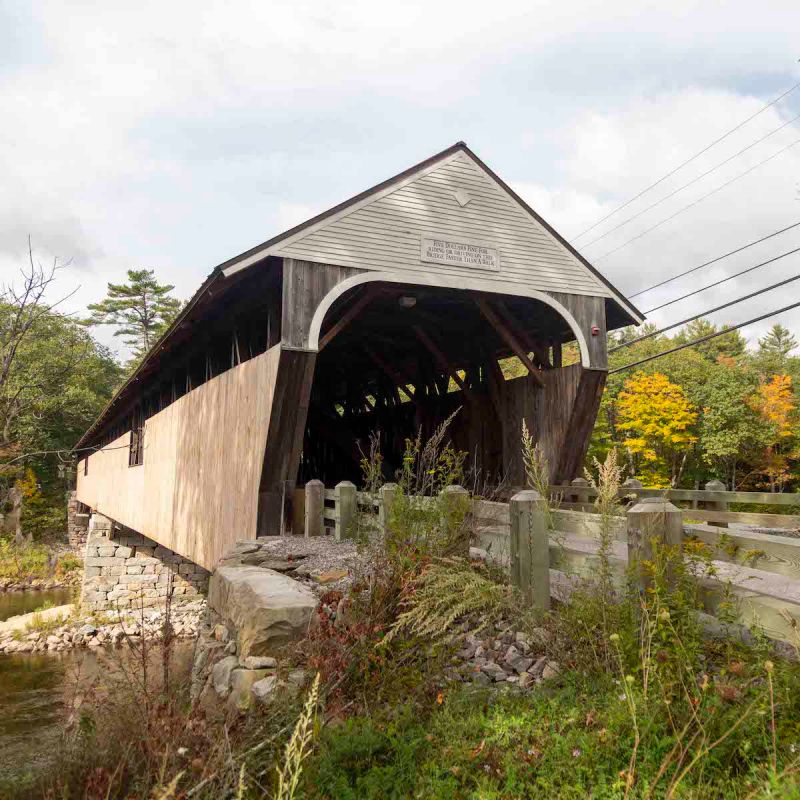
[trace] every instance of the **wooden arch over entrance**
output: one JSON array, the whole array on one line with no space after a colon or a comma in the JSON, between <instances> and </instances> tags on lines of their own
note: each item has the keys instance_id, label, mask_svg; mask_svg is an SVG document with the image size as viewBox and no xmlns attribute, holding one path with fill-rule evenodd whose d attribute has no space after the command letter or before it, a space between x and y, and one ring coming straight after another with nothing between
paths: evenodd
<instances>
[{"instance_id":1,"label":"wooden arch over entrance","mask_svg":"<svg viewBox=\"0 0 800 800\"><path fill-rule=\"evenodd\" d=\"M605 307L602 298L562 295L526 288L510 294L495 285L490 292L465 280L457 289L440 279L409 281L407 276L355 270L296 259L284 259L282 349L260 489L259 530L264 535L280 530L296 485L316 477L331 485L343 479L359 481L360 448L365 449L370 434L380 431L388 481L399 463L405 438L422 431L425 436L459 407L451 432L455 446L469 453L471 469L481 483L519 485L522 481L519 441L523 418L545 448L554 482L573 478L581 467L606 378ZM509 381L499 362L516 357L518 377Z\"/></svg>"}]
</instances>

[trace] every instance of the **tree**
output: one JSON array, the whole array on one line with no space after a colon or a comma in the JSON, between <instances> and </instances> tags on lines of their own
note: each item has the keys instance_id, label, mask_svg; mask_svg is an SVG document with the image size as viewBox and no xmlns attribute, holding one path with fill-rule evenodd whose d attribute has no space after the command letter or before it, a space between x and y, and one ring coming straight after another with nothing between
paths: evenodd
<instances>
[{"instance_id":1,"label":"tree","mask_svg":"<svg viewBox=\"0 0 800 800\"><path fill-rule=\"evenodd\" d=\"M787 375L774 375L771 380L761 383L758 392L752 401L752 405L769 427L769 433L766 446L763 453L762 471L765 476L771 492L781 491L790 478L788 459L796 425L796 400L792 388L792 378Z\"/></svg>"},{"instance_id":2,"label":"tree","mask_svg":"<svg viewBox=\"0 0 800 800\"><path fill-rule=\"evenodd\" d=\"M174 285L158 284L153 270L127 270L127 283L119 284L107 283L107 296L102 302L87 306L93 315L85 322L91 325L113 325L116 329L113 335L126 337L123 342L133 351L133 361L138 363L173 321L181 308L181 302L168 294L174 289Z\"/></svg>"},{"instance_id":3,"label":"tree","mask_svg":"<svg viewBox=\"0 0 800 800\"><path fill-rule=\"evenodd\" d=\"M727 484L735 488L737 479L737 465L751 457L761 442L764 426L758 414L747 401L758 385L755 376L750 372L739 368L735 362L722 360L719 364L709 369L709 377L699 392L697 398L701 405L700 432L699 444L702 461L712 467L712 472L706 478L723 478Z\"/></svg>"},{"instance_id":4,"label":"tree","mask_svg":"<svg viewBox=\"0 0 800 800\"><path fill-rule=\"evenodd\" d=\"M680 478L690 447L698 438L691 430L697 420L697 413L681 388L661 373L646 374L638 372L627 380L618 400L619 430L628 434L623 442L629 454L631 471L636 473L649 485L668 485L675 486Z\"/></svg>"},{"instance_id":5,"label":"tree","mask_svg":"<svg viewBox=\"0 0 800 800\"><path fill-rule=\"evenodd\" d=\"M759 340L759 349L761 353L777 354L782 357L786 357L793 350L799 345L794 335L786 328L777 322L764 337Z\"/></svg>"},{"instance_id":6,"label":"tree","mask_svg":"<svg viewBox=\"0 0 800 800\"><path fill-rule=\"evenodd\" d=\"M746 341L738 331L732 331L695 346L691 348L714 362L721 356L736 357L745 353ZM695 340L726 329L727 325L719 327L705 319L701 318L688 323L675 338L675 342L678 344Z\"/></svg>"},{"instance_id":7,"label":"tree","mask_svg":"<svg viewBox=\"0 0 800 800\"><path fill-rule=\"evenodd\" d=\"M35 261L30 240L28 246L28 264L21 268L22 283L20 287L10 284L0 288L0 454L8 455L8 448L11 443L11 422L21 402L20 398L25 388L13 384L20 351L38 324L72 293L49 305L44 299L61 266L55 258L49 268L45 268Z\"/></svg>"}]
</instances>

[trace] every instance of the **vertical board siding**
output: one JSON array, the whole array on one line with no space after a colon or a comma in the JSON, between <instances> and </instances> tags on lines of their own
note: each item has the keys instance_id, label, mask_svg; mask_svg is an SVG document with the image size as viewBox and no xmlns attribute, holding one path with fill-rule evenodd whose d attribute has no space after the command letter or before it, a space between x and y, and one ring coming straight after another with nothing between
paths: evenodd
<instances>
[{"instance_id":1,"label":"vertical board siding","mask_svg":"<svg viewBox=\"0 0 800 800\"><path fill-rule=\"evenodd\" d=\"M436 274L481 279L491 283L516 284L536 289L606 297L612 296L610 290L567 249L464 153L458 153L428 172L384 195L377 195L373 200L276 247L276 255L351 267L409 274L410 282L416 274ZM420 238L429 235L476 241L498 249L500 257L500 271L464 266L426 263L420 260ZM453 195L460 190L469 193L469 201L463 208Z\"/></svg>"},{"instance_id":2,"label":"vertical board siding","mask_svg":"<svg viewBox=\"0 0 800 800\"><path fill-rule=\"evenodd\" d=\"M83 503L114 520L141 533L210 570L225 550L237 539L255 538L258 493L280 351L278 346L226 372L189 393L146 421L144 464L128 468L129 432L90 457L88 475L78 474L77 497Z\"/></svg>"}]
</instances>

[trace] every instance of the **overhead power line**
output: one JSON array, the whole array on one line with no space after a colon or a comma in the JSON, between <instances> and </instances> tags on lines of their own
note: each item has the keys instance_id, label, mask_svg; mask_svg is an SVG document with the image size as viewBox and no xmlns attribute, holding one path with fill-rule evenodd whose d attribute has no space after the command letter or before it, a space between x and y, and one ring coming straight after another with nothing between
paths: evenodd
<instances>
[{"instance_id":1,"label":"overhead power line","mask_svg":"<svg viewBox=\"0 0 800 800\"><path fill-rule=\"evenodd\" d=\"M701 318L705 316L735 305L795 281L800 280L800 274L794 276L731 301L710 309L678 322L673 323L658 330L645 334L627 342L622 343L609 349L609 353L617 351L662 334L670 330Z\"/></svg>"},{"instance_id":2,"label":"overhead power line","mask_svg":"<svg viewBox=\"0 0 800 800\"><path fill-rule=\"evenodd\" d=\"M800 307L800 301L776 310L726 328L699 338L690 342L679 345L661 353L650 356L609 371L609 374L615 374L682 350L690 347L698 345L715 338L732 332L748 325L756 323L798 307Z\"/></svg>"},{"instance_id":3,"label":"overhead power line","mask_svg":"<svg viewBox=\"0 0 800 800\"><path fill-rule=\"evenodd\" d=\"M720 285L728 281L740 276L751 272L764 266L766 266L800 251L800 247L792 250L728 276L712 283L645 311L645 314L651 313L674 304L702 292Z\"/></svg>"},{"instance_id":4,"label":"overhead power line","mask_svg":"<svg viewBox=\"0 0 800 800\"><path fill-rule=\"evenodd\" d=\"M800 119L799 114L759 139L745 147L688 182L682 185L650 205L619 223L582 247L586 248L593 245L636 219L714 172L723 166L772 136L789 125Z\"/></svg>"},{"instance_id":5,"label":"overhead power line","mask_svg":"<svg viewBox=\"0 0 800 800\"><path fill-rule=\"evenodd\" d=\"M755 118L800 87L800 82L798 82L759 110L716 139L653 183L643 189L636 195L614 209L582 232L572 238L576 239L580 238L609 218L635 201L705 153L741 128Z\"/></svg>"},{"instance_id":6,"label":"overhead power line","mask_svg":"<svg viewBox=\"0 0 800 800\"><path fill-rule=\"evenodd\" d=\"M602 260L624 248L656 229L730 185L800 143L799 138L761 161L730 179L711 191L685 206L659 222L597 258L593 258L594 262Z\"/></svg>"},{"instance_id":7,"label":"overhead power line","mask_svg":"<svg viewBox=\"0 0 800 800\"><path fill-rule=\"evenodd\" d=\"M701 264L651 286L628 295L628 298L633 298L665 285L671 282L722 260L728 257L743 251L799 226L800 228L800 221L742 246Z\"/></svg>"}]
</instances>

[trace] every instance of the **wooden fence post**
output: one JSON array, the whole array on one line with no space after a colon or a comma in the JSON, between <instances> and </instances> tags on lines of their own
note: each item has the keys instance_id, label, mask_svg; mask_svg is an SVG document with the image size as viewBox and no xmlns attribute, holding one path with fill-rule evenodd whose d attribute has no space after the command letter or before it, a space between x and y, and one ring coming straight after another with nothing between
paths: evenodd
<instances>
[{"instance_id":1,"label":"wooden fence post","mask_svg":"<svg viewBox=\"0 0 800 800\"><path fill-rule=\"evenodd\" d=\"M589 502L589 494L587 490L590 488L590 482L585 478L579 477L571 480L571 486L576 489L574 495L577 499L577 502L583 505L587 505ZM586 510L582 508L581 511Z\"/></svg>"},{"instance_id":2,"label":"wooden fence post","mask_svg":"<svg viewBox=\"0 0 800 800\"><path fill-rule=\"evenodd\" d=\"M704 501L704 507L709 510L724 511L728 510L728 501ZM715 479L706 483L704 487L705 491L716 492L726 491L726 485L719 480ZM723 521L719 522L710 521L708 524L724 528L728 528L728 523Z\"/></svg>"},{"instance_id":3,"label":"wooden fence post","mask_svg":"<svg viewBox=\"0 0 800 800\"><path fill-rule=\"evenodd\" d=\"M469 492L463 487L459 485L448 485L442 490L441 495L444 501L445 513L449 514L458 512L460 506L463 506L466 510L464 519L462 523L464 530L461 532L464 534L463 541L464 547L460 555L466 558L469 558L470 534L467 518L469 514Z\"/></svg>"},{"instance_id":4,"label":"wooden fence post","mask_svg":"<svg viewBox=\"0 0 800 800\"><path fill-rule=\"evenodd\" d=\"M379 515L379 524L381 530L384 534L388 532L388 526L390 515L390 511L396 495L397 489L397 485L393 483L387 483L382 486L379 491L380 496Z\"/></svg>"},{"instance_id":5,"label":"wooden fence post","mask_svg":"<svg viewBox=\"0 0 800 800\"><path fill-rule=\"evenodd\" d=\"M643 497L627 511L628 564L632 575L634 575L640 590L646 589L652 582L652 574L641 564L653 561L653 546L668 548L667 557L670 561L681 558L681 546L683 535L682 511L663 497ZM674 576L668 562L667 567L667 582L672 584Z\"/></svg>"},{"instance_id":6,"label":"wooden fence post","mask_svg":"<svg viewBox=\"0 0 800 800\"><path fill-rule=\"evenodd\" d=\"M339 541L351 537L351 526L355 518L356 506L356 488L355 484L349 481L342 481L336 485L335 490L336 517L335 522L335 539Z\"/></svg>"},{"instance_id":7,"label":"wooden fence post","mask_svg":"<svg viewBox=\"0 0 800 800\"><path fill-rule=\"evenodd\" d=\"M513 584L536 609L543 611L550 609L549 540L542 504L543 500L536 490L523 490L512 496L509 506L511 530L510 540L511 574Z\"/></svg>"},{"instance_id":8,"label":"wooden fence post","mask_svg":"<svg viewBox=\"0 0 800 800\"><path fill-rule=\"evenodd\" d=\"M325 489L324 485L320 480L314 479L306 483L305 488L305 518L304 533L305 537L318 536L324 535L324 495Z\"/></svg>"}]
</instances>

